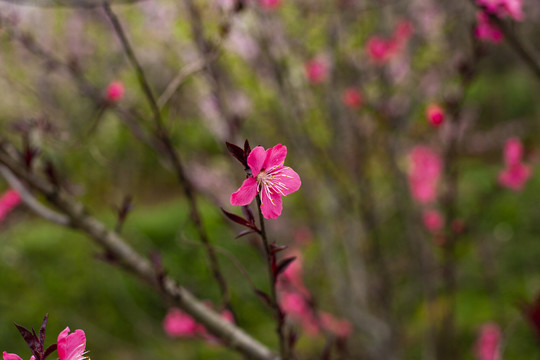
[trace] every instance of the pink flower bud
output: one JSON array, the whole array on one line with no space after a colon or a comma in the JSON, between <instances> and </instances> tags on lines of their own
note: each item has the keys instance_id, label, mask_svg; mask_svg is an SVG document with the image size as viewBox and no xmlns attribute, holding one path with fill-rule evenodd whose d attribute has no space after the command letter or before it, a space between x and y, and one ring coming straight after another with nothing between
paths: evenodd
<instances>
[{"instance_id":1,"label":"pink flower bud","mask_svg":"<svg viewBox=\"0 0 540 360\"><path fill-rule=\"evenodd\" d=\"M495 323L487 323L482 326L480 330L478 338L475 345L475 353L477 360L500 360L500 346L502 334L499 325Z\"/></svg>"},{"instance_id":2,"label":"pink flower bud","mask_svg":"<svg viewBox=\"0 0 540 360\"><path fill-rule=\"evenodd\" d=\"M428 209L423 211L422 217L425 228L431 233L436 233L443 229L444 223L444 219L442 215L438 210L434 209Z\"/></svg>"},{"instance_id":3,"label":"pink flower bud","mask_svg":"<svg viewBox=\"0 0 540 360\"><path fill-rule=\"evenodd\" d=\"M18 192L12 189L5 191L0 198L0 222L19 204L21 203L21 198Z\"/></svg>"},{"instance_id":4,"label":"pink flower bud","mask_svg":"<svg viewBox=\"0 0 540 360\"><path fill-rule=\"evenodd\" d=\"M179 309L175 308L171 308L163 321L163 328L166 334L171 337L192 337L196 335L198 330L198 325L194 319Z\"/></svg>"},{"instance_id":5,"label":"pink flower bud","mask_svg":"<svg viewBox=\"0 0 540 360\"><path fill-rule=\"evenodd\" d=\"M113 103L120 101L123 97L125 91L123 83L120 81L115 81L111 83L107 86L106 93L106 98L108 102Z\"/></svg>"},{"instance_id":6,"label":"pink flower bud","mask_svg":"<svg viewBox=\"0 0 540 360\"><path fill-rule=\"evenodd\" d=\"M444 120L445 116L444 109L443 111L442 107L437 104L431 104L427 107L426 112L426 117L428 121L432 126L436 127L442 124Z\"/></svg>"},{"instance_id":7,"label":"pink flower bud","mask_svg":"<svg viewBox=\"0 0 540 360\"><path fill-rule=\"evenodd\" d=\"M350 108L355 108L353 109L359 108L362 104L362 95L361 93L358 89L353 87L348 87L350 88L345 89L342 96L342 100L345 105Z\"/></svg>"}]
</instances>

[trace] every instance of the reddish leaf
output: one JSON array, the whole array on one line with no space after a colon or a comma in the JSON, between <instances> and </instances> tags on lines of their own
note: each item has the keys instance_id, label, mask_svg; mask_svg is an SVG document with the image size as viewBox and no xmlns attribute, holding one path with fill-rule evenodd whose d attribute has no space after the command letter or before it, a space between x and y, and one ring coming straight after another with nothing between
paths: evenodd
<instances>
[{"instance_id":1,"label":"reddish leaf","mask_svg":"<svg viewBox=\"0 0 540 360\"><path fill-rule=\"evenodd\" d=\"M267 305L271 308L274 309L275 306L273 301L269 295L263 291L258 289L255 289L255 292L258 297Z\"/></svg>"},{"instance_id":2,"label":"reddish leaf","mask_svg":"<svg viewBox=\"0 0 540 360\"><path fill-rule=\"evenodd\" d=\"M276 280L279 275L286 270L289 265L297 258L295 257L288 257L279 262L279 263L275 272L275 276Z\"/></svg>"},{"instance_id":3,"label":"reddish leaf","mask_svg":"<svg viewBox=\"0 0 540 360\"><path fill-rule=\"evenodd\" d=\"M39 342L35 334L34 332L34 334L25 328L15 323L14 325L16 326L20 333L34 355L36 355L37 351L39 348Z\"/></svg>"},{"instance_id":4,"label":"reddish leaf","mask_svg":"<svg viewBox=\"0 0 540 360\"><path fill-rule=\"evenodd\" d=\"M246 227L253 229L253 224L252 224L247 220L238 215L225 211L222 207L221 209L226 216L231 220L234 222Z\"/></svg>"},{"instance_id":5,"label":"reddish leaf","mask_svg":"<svg viewBox=\"0 0 540 360\"><path fill-rule=\"evenodd\" d=\"M247 166L247 158L246 158L244 150L236 145L226 142L226 145L228 150L231 154L234 157L245 166Z\"/></svg>"},{"instance_id":6,"label":"reddish leaf","mask_svg":"<svg viewBox=\"0 0 540 360\"><path fill-rule=\"evenodd\" d=\"M44 318L41 326L39 332L39 345L40 343L39 352L41 353L43 352L45 340L45 334L48 318L48 313L47 313Z\"/></svg>"},{"instance_id":7,"label":"reddish leaf","mask_svg":"<svg viewBox=\"0 0 540 360\"><path fill-rule=\"evenodd\" d=\"M251 151L251 148L248 140L246 138L244 145L244 154L246 161L247 159L247 158Z\"/></svg>"},{"instance_id":8,"label":"reddish leaf","mask_svg":"<svg viewBox=\"0 0 540 360\"><path fill-rule=\"evenodd\" d=\"M44 354L43 360L44 359L45 359L51 354L55 351L57 350L57 344L51 344L46 350Z\"/></svg>"},{"instance_id":9,"label":"reddish leaf","mask_svg":"<svg viewBox=\"0 0 540 360\"><path fill-rule=\"evenodd\" d=\"M244 236L249 234L252 233L256 233L256 231L251 229L247 229L249 230L244 230L239 233L235 236L235 239L237 239Z\"/></svg>"},{"instance_id":10,"label":"reddish leaf","mask_svg":"<svg viewBox=\"0 0 540 360\"><path fill-rule=\"evenodd\" d=\"M246 205L247 206L242 206L242 211L244 215L248 220L250 223L255 224L255 220L254 215L250 208Z\"/></svg>"},{"instance_id":11,"label":"reddish leaf","mask_svg":"<svg viewBox=\"0 0 540 360\"><path fill-rule=\"evenodd\" d=\"M270 249L272 254L276 254L281 251L285 250L288 247L285 245L278 245L275 243L271 243L270 245Z\"/></svg>"}]
</instances>

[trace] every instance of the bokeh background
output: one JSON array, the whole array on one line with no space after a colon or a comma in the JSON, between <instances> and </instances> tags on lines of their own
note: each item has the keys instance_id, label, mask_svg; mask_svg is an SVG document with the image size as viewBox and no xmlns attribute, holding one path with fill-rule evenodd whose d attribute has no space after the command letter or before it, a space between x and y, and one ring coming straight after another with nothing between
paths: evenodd
<instances>
[{"instance_id":1,"label":"bokeh background","mask_svg":"<svg viewBox=\"0 0 540 360\"><path fill-rule=\"evenodd\" d=\"M205 229L215 247L232 295L239 326L273 349L278 348L272 315L254 293L244 273L260 288L268 290L266 266L255 235L234 239L241 228L225 218L219 207L240 214L228 201L245 177L243 166L227 153L225 142L271 147L280 142L289 148L285 164L299 172L303 185L299 191L285 198L282 216L266 223L270 238L300 255L304 282L318 308L348 321L354 330L332 355L342 359L477 359L478 337L484 324L497 324L499 349L504 359L534 359L540 355L539 341L528 315L540 288L539 179L535 170L539 160L540 80L506 39L495 43L478 38L477 4L473 1L395 0L250 0L148 0L112 5L158 100L164 125L195 189ZM132 196L133 207L121 234L142 254L160 253L166 271L202 299L207 299L220 309L221 297L189 213L189 204L166 158L135 135L126 113L140 120L143 138L153 135L152 111L108 17L100 6L80 7L74 2L0 2L0 121L2 142L39 149L36 168L52 163L63 186L87 206L90 212L114 228L117 209L126 195ZM21 204L3 218L0 227L0 350L30 356L13 322L36 329L45 313L49 313L48 343L65 327L85 329L91 359L233 359L242 357L222 345L199 338L173 338L161 326L170 305L139 281L103 259L103 251L78 231L50 224ZM411 152L418 145L431 148L443 162L435 198L426 206L410 194ZM539 64L540 6L532 0L523 0L524 18L500 17ZM531 171L518 190L500 183L505 142L510 138L520 139L524 148L522 161ZM298 359L320 358L330 336L307 334L301 323L289 321L300 337L296 349ZM435 127L426 117L426 107L438 103L445 114L443 123ZM437 211L445 223L435 230L426 225L422 214L427 208ZM119 81L125 90L120 100L107 101L107 85ZM344 99L345 89L354 89L360 98ZM379 51L368 45L377 37Z\"/></svg>"}]
</instances>

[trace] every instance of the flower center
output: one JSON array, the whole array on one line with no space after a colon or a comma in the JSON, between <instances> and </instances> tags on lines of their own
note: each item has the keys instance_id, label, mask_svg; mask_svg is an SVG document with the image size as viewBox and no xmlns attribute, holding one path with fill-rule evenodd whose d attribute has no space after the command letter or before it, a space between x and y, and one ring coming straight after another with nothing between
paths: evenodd
<instances>
[{"instance_id":1,"label":"flower center","mask_svg":"<svg viewBox=\"0 0 540 360\"><path fill-rule=\"evenodd\" d=\"M274 204L271 195L274 194L280 194L281 196L285 196L284 191L288 190L287 186L282 182L282 177L289 177L281 171L284 169L282 166L275 166L269 169L262 169L256 177L258 184L257 188L257 192L263 191L268 198L272 204Z\"/></svg>"}]
</instances>

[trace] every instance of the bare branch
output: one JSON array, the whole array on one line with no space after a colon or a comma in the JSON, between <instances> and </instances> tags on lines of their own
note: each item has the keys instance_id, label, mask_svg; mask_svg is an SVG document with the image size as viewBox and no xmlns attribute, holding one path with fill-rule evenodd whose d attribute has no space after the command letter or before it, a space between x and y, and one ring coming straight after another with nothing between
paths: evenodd
<instances>
[{"instance_id":1,"label":"bare branch","mask_svg":"<svg viewBox=\"0 0 540 360\"><path fill-rule=\"evenodd\" d=\"M7 3L24 6L40 7L49 8L63 7L70 8L88 8L86 9L96 8L102 6L103 1L97 0L0 0ZM113 4L131 4L139 2L145 0L112 0Z\"/></svg>"}]
</instances>

